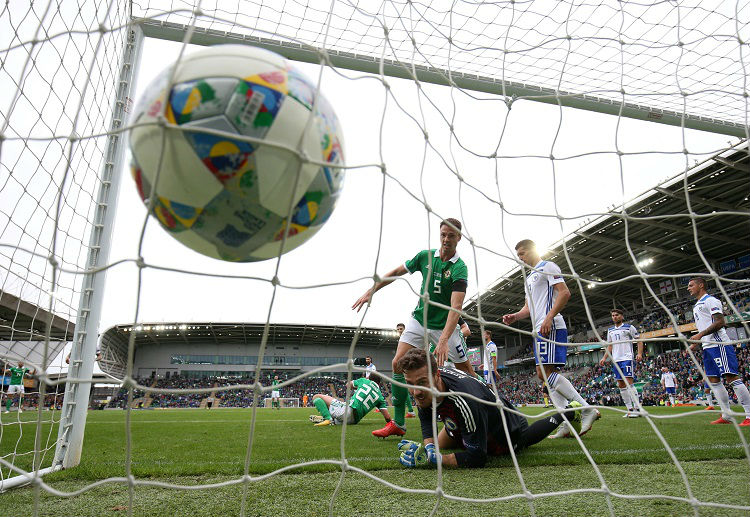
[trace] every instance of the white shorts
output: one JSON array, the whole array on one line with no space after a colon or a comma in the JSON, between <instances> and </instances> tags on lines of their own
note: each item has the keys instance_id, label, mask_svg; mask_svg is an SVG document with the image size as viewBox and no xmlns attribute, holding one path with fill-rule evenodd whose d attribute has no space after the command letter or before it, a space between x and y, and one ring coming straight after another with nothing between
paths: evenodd
<instances>
[{"instance_id":1,"label":"white shorts","mask_svg":"<svg viewBox=\"0 0 750 517\"><path fill-rule=\"evenodd\" d=\"M273 390L271 393L271 398L280 398L280 391L276 390Z\"/></svg>"},{"instance_id":2,"label":"white shorts","mask_svg":"<svg viewBox=\"0 0 750 517\"><path fill-rule=\"evenodd\" d=\"M7 394L9 395L17 393L23 394L25 393L25 389L24 385L9 385L7 390Z\"/></svg>"},{"instance_id":3,"label":"white shorts","mask_svg":"<svg viewBox=\"0 0 750 517\"><path fill-rule=\"evenodd\" d=\"M400 338L400 342L404 342L416 348L428 350L428 348L425 343L425 328L413 317L408 320L405 330ZM468 360L465 341L458 325L448 340L448 360L454 363L462 363ZM431 351L436 347L443 330L433 330L427 329L427 335L430 345L429 350Z\"/></svg>"},{"instance_id":4,"label":"white shorts","mask_svg":"<svg viewBox=\"0 0 750 517\"><path fill-rule=\"evenodd\" d=\"M339 425L343 423L346 414L348 424L353 424L353 413L350 409L344 402L337 399L333 399L329 407L329 411L334 423Z\"/></svg>"}]
</instances>

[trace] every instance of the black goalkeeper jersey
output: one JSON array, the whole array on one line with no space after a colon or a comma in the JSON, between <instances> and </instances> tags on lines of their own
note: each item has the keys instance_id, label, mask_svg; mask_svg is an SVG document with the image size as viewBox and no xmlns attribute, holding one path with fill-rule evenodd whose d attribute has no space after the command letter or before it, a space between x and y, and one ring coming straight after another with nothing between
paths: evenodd
<instances>
[{"instance_id":1,"label":"black goalkeeper jersey","mask_svg":"<svg viewBox=\"0 0 750 517\"><path fill-rule=\"evenodd\" d=\"M453 368L439 368L441 378L446 386L445 391L453 393L444 398L436 409L439 420L443 421L446 432L465 450L455 453L458 466L474 467L483 466L488 456L497 456L509 453L508 440L505 434L499 406L479 402L462 394L469 394L495 405L497 399L489 386L482 381ZM503 410L511 442L515 448L518 435L529 426L525 417ZM434 438L431 419L432 408L419 409L419 414L423 438ZM504 407L515 409L511 402L500 396L500 401Z\"/></svg>"}]
</instances>

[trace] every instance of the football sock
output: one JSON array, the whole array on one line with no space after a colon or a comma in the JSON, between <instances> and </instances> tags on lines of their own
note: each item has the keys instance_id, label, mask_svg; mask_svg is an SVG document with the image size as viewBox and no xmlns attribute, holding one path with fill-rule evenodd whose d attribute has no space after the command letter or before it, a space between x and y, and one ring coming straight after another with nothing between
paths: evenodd
<instances>
[{"instance_id":1,"label":"football sock","mask_svg":"<svg viewBox=\"0 0 750 517\"><path fill-rule=\"evenodd\" d=\"M746 418L750 418L750 392L741 379L735 379L731 384L737 397L738 401L743 408L745 412Z\"/></svg>"},{"instance_id":2,"label":"football sock","mask_svg":"<svg viewBox=\"0 0 750 517\"><path fill-rule=\"evenodd\" d=\"M675 405L675 400L673 395L670 395L669 397L670 405L673 406Z\"/></svg>"},{"instance_id":3,"label":"football sock","mask_svg":"<svg viewBox=\"0 0 750 517\"><path fill-rule=\"evenodd\" d=\"M706 395L707 405L709 406L713 406L713 398L711 392L709 391Z\"/></svg>"},{"instance_id":4,"label":"football sock","mask_svg":"<svg viewBox=\"0 0 750 517\"><path fill-rule=\"evenodd\" d=\"M560 374L554 372L548 376L548 382L551 387L568 401L575 401L584 406L588 405L586 401L581 396L573 386L568 379ZM552 397L553 403L557 404L553 395ZM567 404L567 402L563 406L564 408Z\"/></svg>"},{"instance_id":5,"label":"football sock","mask_svg":"<svg viewBox=\"0 0 750 517\"><path fill-rule=\"evenodd\" d=\"M620 388L619 390L625 406L630 411L634 410L634 405L631 398L631 394L628 387Z\"/></svg>"},{"instance_id":6,"label":"football sock","mask_svg":"<svg viewBox=\"0 0 750 517\"><path fill-rule=\"evenodd\" d=\"M327 405L322 398L316 398L313 402L316 408L323 418L327 420L332 420L332 418Z\"/></svg>"},{"instance_id":7,"label":"football sock","mask_svg":"<svg viewBox=\"0 0 750 517\"><path fill-rule=\"evenodd\" d=\"M407 388L397 385L392 383L392 399L394 406L394 420L396 424L403 428L405 427L405 421L406 399L409 397ZM403 373L394 373L392 378L396 381L405 383L405 378Z\"/></svg>"},{"instance_id":8,"label":"football sock","mask_svg":"<svg viewBox=\"0 0 750 517\"><path fill-rule=\"evenodd\" d=\"M729 400L728 393L723 385L721 381L717 383L711 383L711 388L722 411L722 418L729 420L729 416L727 413L729 410Z\"/></svg>"},{"instance_id":9,"label":"football sock","mask_svg":"<svg viewBox=\"0 0 750 517\"><path fill-rule=\"evenodd\" d=\"M12 400L9 396L6 400L6 410L9 412L12 404Z\"/></svg>"}]
</instances>

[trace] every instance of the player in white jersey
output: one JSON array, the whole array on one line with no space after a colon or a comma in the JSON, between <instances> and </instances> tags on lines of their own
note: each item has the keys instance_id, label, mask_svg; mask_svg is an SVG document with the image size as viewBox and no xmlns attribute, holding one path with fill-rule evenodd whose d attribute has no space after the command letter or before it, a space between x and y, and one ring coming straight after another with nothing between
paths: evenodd
<instances>
[{"instance_id":1,"label":"player in white jersey","mask_svg":"<svg viewBox=\"0 0 750 517\"><path fill-rule=\"evenodd\" d=\"M584 400L567 378L556 370L566 363L567 347L567 328L560 312L565 306L571 295L558 266L551 262L542 260L533 241L527 239L519 242L515 248L518 257L529 269L525 281L526 303L519 312L503 315L503 323L508 326L519 320L531 317L534 331L537 336L534 349L538 377L549 385L550 397L554 405L559 409L565 409L570 401L575 401L586 407L581 413L582 421L580 435L586 434L600 414L596 409L587 407L588 403ZM570 430L567 424L560 426L557 433L549 438L558 438L570 435Z\"/></svg>"},{"instance_id":2,"label":"player in white jersey","mask_svg":"<svg viewBox=\"0 0 750 517\"><path fill-rule=\"evenodd\" d=\"M640 339L637 327L624 322L624 313L622 309L615 308L611 310L611 317L615 326L609 328L607 332L607 340L609 344L606 349L604 356L600 361L601 367L611 358L614 364L614 374L617 381L620 393L627 410L625 418L640 417L637 392L633 389L635 365L633 354L633 342ZM640 362L643 356L644 343L638 340L638 351L635 359Z\"/></svg>"},{"instance_id":3,"label":"player in white jersey","mask_svg":"<svg viewBox=\"0 0 750 517\"><path fill-rule=\"evenodd\" d=\"M376 367L372 361L372 357L370 356L366 356L366 361L365 359L366 364L365 367L367 371L365 373L365 378L370 379L372 373L377 371ZM376 375L370 380L373 380L377 382L377 375Z\"/></svg>"},{"instance_id":4,"label":"player in white jersey","mask_svg":"<svg viewBox=\"0 0 750 517\"><path fill-rule=\"evenodd\" d=\"M661 370L662 372L660 382L662 387L664 391L667 395L669 399L669 405L674 406L675 404L675 397L677 385L677 381L676 377L673 372L669 371L668 367L664 366Z\"/></svg>"},{"instance_id":5,"label":"player in white jersey","mask_svg":"<svg viewBox=\"0 0 750 517\"><path fill-rule=\"evenodd\" d=\"M497 346L492 340L491 331L485 330L483 333L483 340L485 344L483 357L485 381L490 384L499 382L499 374L497 368Z\"/></svg>"},{"instance_id":6,"label":"player in white jersey","mask_svg":"<svg viewBox=\"0 0 750 517\"><path fill-rule=\"evenodd\" d=\"M700 343L703 349L703 366L712 390L722 411L722 417L710 423L715 424L727 424L732 422L729 413L729 396L722 382L722 378L729 382L745 412L745 420L739 425L745 427L750 425L750 393L738 374L738 363L734 348L730 341L725 328L725 321L721 302L707 293L705 279L697 277L690 280L687 288L690 294L697 300L693 310L694 319L698 332L690 337L694 343L690 345L690 349L694 351Z\"/></svg>"}]
</instances>

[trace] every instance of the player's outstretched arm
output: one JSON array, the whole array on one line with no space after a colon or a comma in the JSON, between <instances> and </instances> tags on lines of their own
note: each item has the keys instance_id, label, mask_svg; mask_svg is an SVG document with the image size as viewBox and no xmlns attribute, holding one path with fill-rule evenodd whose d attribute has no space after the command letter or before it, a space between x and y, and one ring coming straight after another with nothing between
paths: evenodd
<instances>
[{"instance_id":1,"label":"player's outstretched arm","mask_svg":"<svg viewBox=\"0 0 750 517\"><path fill-rule=\"evenodd\" d=\"M506 325L510 325L515 322L524 319L528 318L530 315L530 311L528 305L528 298L523 308L517 312L504 315L503 318L503 323Z\"/></svg>"},{"instance_id":2,"label":"player's outstretched arm","mask_svg":"<svg viewBox=\"0 0 750 517\"><path fill-rule=\"evenodd\" d=\"M385 275L385 279L378 282L372 287L365 292L362 296L358 298L352 306L352 309L358 312L366 305L371 303L372 296L379 290L394 281L395 277L401 276L407 273L408 271L404 265L402 264Z\"/></svg>"}]
</instances>

